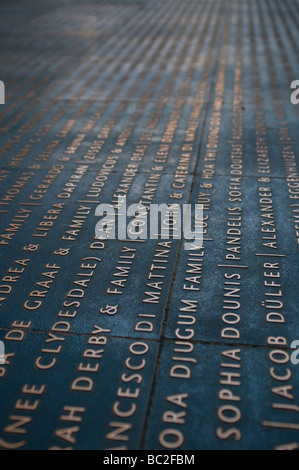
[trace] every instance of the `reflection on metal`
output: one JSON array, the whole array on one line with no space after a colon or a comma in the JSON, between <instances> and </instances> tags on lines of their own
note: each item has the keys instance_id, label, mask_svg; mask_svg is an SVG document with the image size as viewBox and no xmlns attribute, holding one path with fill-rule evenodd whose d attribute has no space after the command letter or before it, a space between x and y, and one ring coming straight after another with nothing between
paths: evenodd
<instances>
[{"instance_id":1,"label":"reflection on metal","mask_svg":"<svg viewBox=\"0 0 299 470\"><path fill-rule=\"evenodd\" d=\"M3 341L0 341L0 363L1 365L5 364L5 347Z\"/></svg>"},{"instance_id":2,"label":"reflection on metal","mask_svg":"<svg viewBox=\"0 0 299 470\"><path fill-rule=\"evenodd\" d=\"M5 87L4 82L0 80L0 104L5 104Z\"/></svg>"}]
</instances>

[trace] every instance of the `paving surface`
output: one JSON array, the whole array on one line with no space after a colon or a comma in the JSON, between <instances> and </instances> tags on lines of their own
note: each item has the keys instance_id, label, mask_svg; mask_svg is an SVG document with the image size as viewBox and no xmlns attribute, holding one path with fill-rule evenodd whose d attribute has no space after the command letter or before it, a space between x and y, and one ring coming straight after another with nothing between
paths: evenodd
<instances>
[{"instance_id":1,"label":"paving surface","mask_svg":"<svg viewBox=\"0 0 299 470\"><path fill-rule=\"evenodd\" d=\"M0 338L5 349L4 364L0 364L0 447L4 449L264 449L299 448L299 358L294 341L299 341L298 305L299 219L299 108L294 80L299 80L298 45L299 1L295 0L108 0L0 1L1 79L6 88L0 90L0 143ZM116 206L119 196L129 204L149 204L203 205L203 218L192 229L203 232L204 243L187 250L183 238L130 239L129 233L118 240L95 237L96 207L104 203ZM160 227L161 233L172 221L166 218Z\"/></svg>"}]
</instances>

